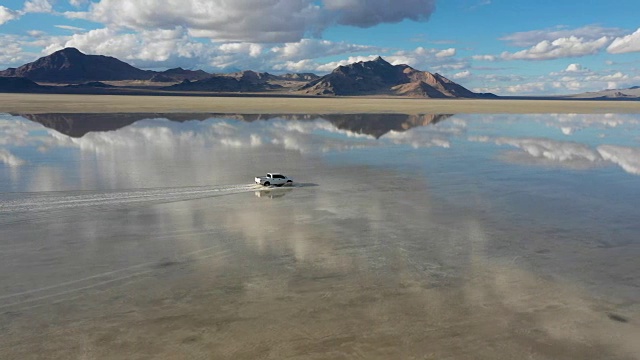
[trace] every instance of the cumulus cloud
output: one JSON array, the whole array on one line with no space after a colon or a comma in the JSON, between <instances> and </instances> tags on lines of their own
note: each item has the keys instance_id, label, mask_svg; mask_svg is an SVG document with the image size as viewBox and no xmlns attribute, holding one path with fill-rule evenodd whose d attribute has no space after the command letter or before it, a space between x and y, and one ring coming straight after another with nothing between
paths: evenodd
<instances>
[{"instance_id":1,"label":"cumulus cloud","mask_svg":"<svg viewBox=\"0 0 640 360\"><path fill-rule=\"evenodd\" d=\"M463 79L467 78L471 76L471 72L469 70L465 70L465 71L460 72L453 75L453 79Z\"/></svg>"},{"instance_id":2,"label":"cumulus cloud","mask_svg":"<svg viewBox=\"0 0 640 360\"><path fill-rule=\"evenodd\" d=\"M20 16L18 12L10 9L1 5L0 6L0 25L2 25L7 22L16 19Z\"/></svg>"},{"instance_id":3,"label":"cumulus cloud","mask_svg":"<svg viewBox=\"0 0 640 360\"><path fill-rule=\"evenodd\" d=\"M307 59L326 56L338 55L348 53L367 51L375 50L375 48L371 46L359 45L342 42L334 42L326 40L312 39L302 39L298 42L286 43L281 46L274 47L270 50L281 59L286 60L297 59L295 60Z\"/></svg>"},{"instance_id":4,"label":"cumulus cloud","mask_svg":"<svg viewBox=\"0 0 640 360\"><path fill-rule=\"evenodd\" d=\"M596 75L587 77L586 80L589 81L598 81L607 82L628 80L629 76L628 75L621 72L617 72L612 74L599 76Z\"/></svg>"},{"instance_id":5,"label":"cumulus cloud","mask_svg":"<svg viewBox=\"0 0 640 360\"><path fill-rule=\"evenodd\" d=\"M505 52L501 53L501 58L505 60L547 60L570 57L578 57L595 54L608 45L611 40L607 37L603 37L593 40L572 36L565 38L559 38L552 41L546 40L542 41L528 49L513 53Z\"/></svg>"},{"instance_id":6,"label":"cumulus cloud","mask_svg":"<svg viewBox=\"0 0 640 360\"><path fill-rule=\"evenodd\" d=\"M545 92L548 88L548 83L541 81L534 81L536 82L518 83L520 84L506 86L503 91L513 94L537 94Z\"/></svg>"},{"instance_id":7,"label":"cumulus cloud","mask_svg":"<svg viewBox=\"0 0 640 360\"><path fill-rule=\"evenodd\" d=\"M161 29L183 27L189 30L192 36L211 38L217 41L262 42L296 42L309 34L318 35L327 27L336 23L349 26L368 27L383 23L393 23L408 19L418 21L426 21L435 8L435 0L326 0L322 1L306 0L237 1L215 0L204 2L200 0L150 0L133 2L128 0L101 0L91 4L87 12L65 12L66 17L87 19L108 25L141 30Z\"/></svg>"},{"instance_id":8,"label":"cumulus cloud","mask_svg":"<svg viewBox=\"0 0 640 360\"><path fill-rule=\"evenodd\" d=\"M101 28L82 33L78 33L71 36L54 39L44 52L50 53L65 47L74 47L88 54L99 54L113 56L123 60L132 62L138 66L149 65L153 66L162 65L179 65L179 59L196 59L204 53L205 45L189 39L185 30L180 28L160 30L145 30L135 33L127 33L123 34L109 28Z\"/></svg>"},{"instance_id":9,"label":"cumulus cloud","mask_svg":"<svg viewBox=\"0 0 640 360\"><path fill-rule=\"evenodd\" d=\"M633 52L640 52L640 28L633 33L622 37L618 37L614 39L607 49L607 53L608 52L612 54L617 54Z\"/></svg>"},{"instance_id":10,"label":"cumulus cloud","mask_svg":"<svg viewBox=\"0 0 640 360\"><path fill-rule=\"evenodd\" d=\"M437 52L435 55L438 58L451 57L456 55L456 49L454 48L448 48L450 49L445 49Z\"/></svg>"},{"instance_id":11,"label":"cumulus cloud","mask_svg":"<svg viewBox=\"0 0 640 360\"><path fill-rule=\"evenodd\" d=\"M512 45L522 47L530 47L545 41L552 42L558 39L574 37L583 39L587 41L591 41L599 39L603 37L614 37L621 36L626 32L622 29L618 28L606 28L593 25L583 27L574 29L559 28L529 31L523 32L518 32L501 38L500 40L506 41Z\"/></svg>"},{"instance_id":12,"label":"cumulus cloud","mask_svg":"<svg viewBox=\"0 0 640 360\"><path fill-rule=\"evenodd\" d=\"M198 0L151 0L134 2L127 0L103 0L91 4L87 12L68 12L64 14L71 18L83 18L107 24L139 30L186 28L196 37L209 37L219 41L278 42L299 40L308 32L318 32L323 24L321 9L310 0L237 1L213 0L205 2Z\"/></svg>"},{"instance_id":13,"label":"cumulus cloud","mask_svg":"<svg viewBox=\"0 0 640 360\"><path fill-rule=\"evenodd\" d=\"M51 0L29 0L25 2L23 11L26 13L49 13L53 12L53 6Z\"/></svg>"},{"instance_id":14,"label":"cumulus cloud","mask_svg":"<svg viewBox=\"0 0 640 360\"><path fill-rule=\"evenodd\" d=\"M581 72L585 71L585 68L580 64L575 63L568 65L564 72Z\"/></svg>"},{"instance_id":15,"label":"cumulus cloud","mask_svg":"<svg viewBox=\"0 0 640 360\"><path fill-rule=\"evenodd\" d=\"M498 60L498 57L494 55L473 55L472 58L473 60L482 61L488 61L492 62Z\"/></svg>"},{"instance_id":16,"label":"cumulus cloud","mask_svg":"<svg viewBox=\"0 0 640 360\"><path fill-rule=\"evenodd\" d=\"M12 35L5 35L0 37L0 64L12 65L16 65L24 63L28 58L29 54L25 53L23 48L21 45L21 40L18 36Z\"/></svg>"}]
</instances>

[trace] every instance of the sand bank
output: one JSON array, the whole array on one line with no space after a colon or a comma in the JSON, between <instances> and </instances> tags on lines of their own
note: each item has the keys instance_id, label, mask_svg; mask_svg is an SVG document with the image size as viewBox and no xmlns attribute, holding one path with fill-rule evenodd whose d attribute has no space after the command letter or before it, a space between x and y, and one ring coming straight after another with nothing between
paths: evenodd
<instances>
[{"instance_id":1,"label":"sand bank","mask_svg":"<svg viewBox=\"0 0 640 360\"><path fill-rule=\"evenodd\" d=\"M314 113L319 114L342 113L392 113L415 114L438 113L514 113L518 114L543 113L640 113L640 102L630 101L535 100L496 100L438 99L378 98L358 97L322 98L266 97L251 97L155 96L28 94L0 94L0 112L13 113L88 113L121 112L131 113L140 112L213 112L217 113L272 114L284 113L291 114Z\"/></svg>"}]
</instances>

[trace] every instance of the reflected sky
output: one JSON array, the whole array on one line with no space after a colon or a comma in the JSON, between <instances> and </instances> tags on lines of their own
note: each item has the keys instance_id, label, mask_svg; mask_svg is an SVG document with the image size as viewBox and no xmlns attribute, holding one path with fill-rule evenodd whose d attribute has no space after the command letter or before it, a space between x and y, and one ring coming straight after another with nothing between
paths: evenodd
<instances>
[{"instance_id":1,"label":"reflected sky","mask_svg":"<svg viewBox=\"0 0 640 360\"><path fill-rule=\"evenodd\" d=\"M331 351L340 347L349 358L363 353L368 358L418 357L430 353L437 357L515 358L527 353L532 358L631 358L639 352L637 319L640 312L639 223L640 176L640 115L323 115L105 114L0 115L0 328L13 334L0 340L0 352L20 358L33 342L41 344L35 351L65 358L85 351L97 358L116 350L149 351L139 333L153 334L153 346L166 358L177 348L224 358L256 358L247 348L265 350L274 358L310 355L341 358ZM253 176L279 170L297 181L292 188L263 188L252 184ZM34 325L44 323L66 331L49 331L43 342L29 335Z\"/></svg>"}]
</instances>

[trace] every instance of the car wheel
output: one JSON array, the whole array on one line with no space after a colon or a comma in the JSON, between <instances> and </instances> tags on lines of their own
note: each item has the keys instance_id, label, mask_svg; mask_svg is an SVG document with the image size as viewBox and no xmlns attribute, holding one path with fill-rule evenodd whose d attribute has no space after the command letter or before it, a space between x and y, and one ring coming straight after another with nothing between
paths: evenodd
<instances>
[{"instance_id":1,"label":"car wheel","mask_svg":"<svg viewBox=\"0 0 640 360\"><path fill-rule=\"evenodd\" d=\"M264 183L264 186L270 186L270 181L269 183L268 181Z\"/></svg>"}]
</instances>

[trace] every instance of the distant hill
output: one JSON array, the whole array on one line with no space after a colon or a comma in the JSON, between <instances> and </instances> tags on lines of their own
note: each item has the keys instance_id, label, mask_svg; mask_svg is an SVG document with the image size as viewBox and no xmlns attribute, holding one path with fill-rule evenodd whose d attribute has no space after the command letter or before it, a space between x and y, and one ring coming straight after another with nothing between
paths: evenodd
<instances>
[{"instance_id":1,"label":"distant hill","mask_svg":"<svg viewBox=\"0 0 640 360\"><path fill-rule=\"evenodd\" d=\"M280 78L285 80L302 81L312 81L317 79L321 77L317 75L312 73L286 73L288 74L279 75Z\"/></svg>"},{"instance_id":2,"label":"distant hill","mask_svg":"<svg viewBox=\"0 0 640 360\"><path fill-rule=\"evenodd\" d=\"M113 88L114 86L106 84L102 82L96 81L92 82L89 82L80 84L76 84L66 85L67 88L74 88L79 89L90 88L88 89L95 88Z\"/></svg>"},{"instance_id":3,"label":"distant hill","mask_svg":"<svg viewBox=\"0 0 640 360\"><path fill-rule=\"evenodd\" d=\"M112 57L100 55L87 55L74 48L65 48L35 61L16 68L10 68L0 72L0 76L9 77L23 77L34 81L56 83L83 83L96 81L145 80L161 82L177 82L185 80L201 80L212 75L202 70L187 70L180 68L175 68L160 72L139 69L127 63Z\"/></svg>"},{"instance_id":4,"label":"distant hill","mask_svg":"<svg viewBox=\"0 0 640 360\"><path fill-rule=\"evenodd\" d=\"M589 92L565 96L563 98L585 99L614 100L640 100L640 86L635 86L625 89L610 89L594 92Z\"/></svg>"},{"instance_id":5,"label":"distant hill","mask_svg":"<svg viewBox=\"0 0 640 360\"><path fill-rule=\"evenodd\" d=\"M163 90L172 91L193 91L216 92L257 92L282 88L279 85L271 84L265 80L258 79L252 75L233 77L235 76L215 75L205 79L194 81L184 80L182 83L162 88Z\"/></svg>"},{"instance_id":6,"label":"distant hill","mask_svg":"<svg viewBox=\"0 0 640 360\"><path fill-rule=\"evenodd\" d=\"M275 75L271 74L267 72L258 72L250 70L246 70L242 71L236 72L222 75L220 76L225 76L234 78L240 80L257 84L260 84L279 79L279 77Z\"/></svg>"},{"instance_id":7,"label":"distant hill","mask_svg":"<svg viewBox=\"0 0 640 360\"><path fill-rule=\"evenodd\" d=\"M165 83L171 83L184 80L185 79L177 80L169 76L165 75L161 73L158 73L154 75L149 79L150 82Z\"/></svg>"},{"instance_id":8,"label":"distant hill","mask_svg":"<svg viewBox=\"0 0 640 360\"><path fill-rule=\"evenodd\" d=\"M37 92L42 91L47 89L47 87L42 86L26 78L22 77L0 77L0 92L13 93L20 93Z\"/></svg>"},{"instance_id":9,"label":"distant hill","mask_svg":"<svg viewBox=\"0 0 640 360\"><path fill-rule=\"evenodd\" d=\"M475 93L452 81L439 74L433 74L429 72L416 70L407 65L392 65L380 57L371 61L359 62L344 66L340 66L327 75L310 82L301 88L304 93L314 95L392 95L429 98L482 98L497 97L493 94Z\"/></svg>"},{"instance_id":10,"label":"distant hill","mask_svg":"<svg viewBox=\"0 0 640 360\"><path fill-rule=\"evenodd\" d=\"M115 58L101 55L87 55L74 48L66 48L17 68L10 68L0 72L0 76L11 76L24 77L33 81L59 83L65 83L112 80L148 80L155 72L138 69Z\"/></svg>"},{"instance_id":11,"label":"distant hill","mask_svg":"<svg viewBox=\"0 0 640 360\"><path fill-rule=\"evenodd\" d=\"M167 78L173 79L175 81L192 80L190 81L204 79L212 76L213 75L202 70L189 70L178 67L179 68L174 68L166 70L157 74L157 76L163 76Z\"/></svg>"}]
</instances>

